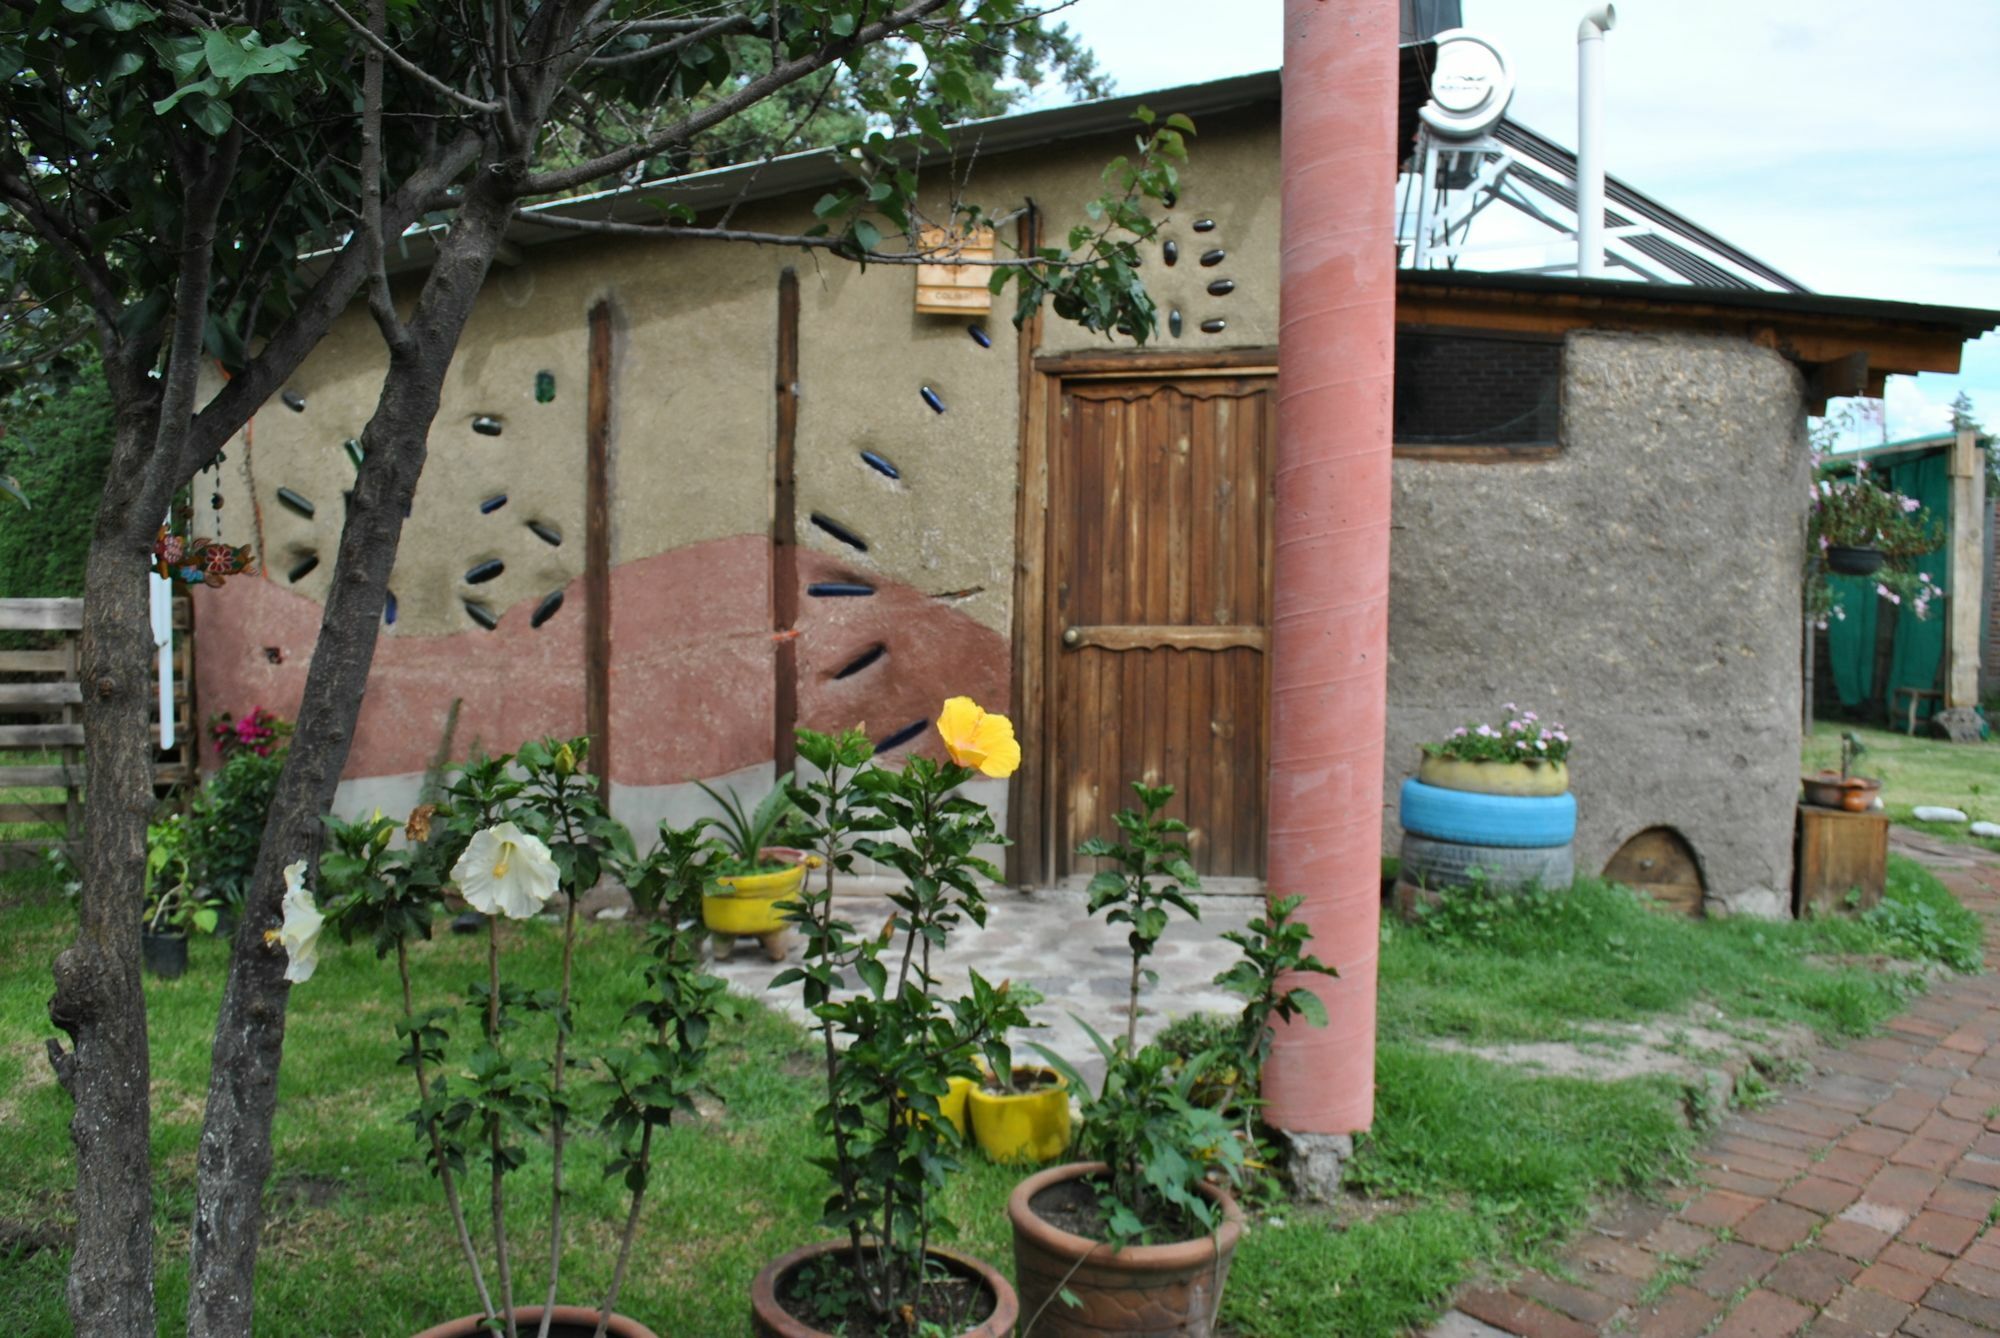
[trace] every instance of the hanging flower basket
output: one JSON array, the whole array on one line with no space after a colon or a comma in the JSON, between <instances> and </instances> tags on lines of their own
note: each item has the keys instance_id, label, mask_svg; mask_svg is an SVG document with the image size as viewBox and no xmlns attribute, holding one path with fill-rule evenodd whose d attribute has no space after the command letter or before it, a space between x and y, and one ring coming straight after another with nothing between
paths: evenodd
<instances>
[{"instance_id":1,"label":"hanging flower basket","mask_svg":"<svg viewBox=\"0 0 2000 1338\"><path fill-rule=\"evenodd\" d=\"M1837 574L1861 577L1873 575L1885 565L1888 556L1881 550L1875 548L1829 545L1824 552L1827 568Z\"/></svg>"}]
</instances>

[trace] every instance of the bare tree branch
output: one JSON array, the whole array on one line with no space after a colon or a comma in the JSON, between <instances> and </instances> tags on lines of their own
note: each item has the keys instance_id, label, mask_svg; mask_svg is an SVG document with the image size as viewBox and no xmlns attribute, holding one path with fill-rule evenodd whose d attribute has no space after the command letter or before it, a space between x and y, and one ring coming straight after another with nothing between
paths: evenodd
<instances>
[{"instance_id":1,"label":"bare tree branch","mask_svg":"<svg viewBox=\"0 0 2000 1338\"><path fill-rule=\"evenodd\" d=\"M52 210L28 184L26 166L16 154L9 153L6 165L0 167L0 196L25 217L40 236L59 251L76 272L89 294L99 320L115 329L124 305L119 297L115 277L84 231Z\"/></svg>"},{"instance_id":2,"label":"bare tree branch","mask_svg":"<svg viewBox=\"0 0 2000 1338\"><path fill-rule=\"evenodd\" d=\"M917 0L856 31L853 35L781 65L645 141L565 169L528 178L521 189L522 196L555 194L581 186L656 156L659 152L727 119L794 82L917 21L956 0Z\"/></svg>"},{"instance_id":3,"label":"bare tree branch","mask_svg":"<svg viewBox=\"0 0 2000 1338\"><path fill-rule=\"evenodd\" d=\"M751 30L754 22L747 14L728 15L663 42L628 51L607 55L586 57L585 66L598 69L631 66L680 51L707 39Z\"/></svg>"},{"instance_id":4,"label":"bare tree branch","mask_svg":"<svg viewBox=\"0 0 2000 1338\"><path fill-rule=\"evenodd\" d=\"M257 357L197 414L187 436L186 456L181 463L184 478L206 467L243 424L301 365L333 318L339 314L365 282L369 267L366 240L357 231L334 257L312 288L267 340ZM383 236L399 235L432 203L439 192L476 160L482 143L478 131L468 128L415 172L383 206Z\"/></svg>"},{"instance_id":5,"label":"bare tree branch","mask_svg":"<svg viewBox=\"0 0 2000 1338\"><path fill-rule=\"evenodd\" d=\"M211 292L217 221L240 162L243 134L240 121L232 120L230 129L210 153L206 170L184 182L183 194L182 250L175 284L173 325L165 366L165 377L153 447L145 468L156 484L164 478L170 490L181 480L169 472L178 462L180 446L194 413Z\"/></svg>"},{"instance_id":6,"label":"bare tree branch","mask_svg":"<svg viewBox=\"0 0 2000 1338\"><path fill-rule=\"evenodd\" d=\"M370 35L378 39L364 57L361 172L361 228L369 257L368 298L370 310L392 354L406 350L410 336L396 312L387 273L381 197L382 157L383 71L382 37L386 29L385 0L368 0L367 21Z\"/></svg>"},{"instance_id":7,"label":"bare tree branch","mask_svg":"<svg viewBox=\"0 0 2000 1338\"><path fill-rule=\"evenodd\" d=\"M327 0L329 7L351 28L406 74L454 102L476 112L494 114L501 110L499 103L477 99L451 87L399 53L382 37L370 31L366 25L352 15L336 0Z\"/></svg>"},{"instance_id":8,"label":"bare tree branch","mask_svg":"<svg viewBox=\"0 0 2000 1338\"><path fill-rule=\"evenodd\" d=\"M966 258L950 247L940 246L900 252L856 251L841 237L777 233L718 227L699 227L629 223L605 219L583 219L551 214L524 215L524 221L580 233L653 240L700 240L738 242L829 252L869 264L902 265L942 264L999 269L1016 268L1080 268L1085 262L1057 262L1035 257ZM1014 216L1009 214L995 221L996 227Z\"/></svg>"}]
</instances>

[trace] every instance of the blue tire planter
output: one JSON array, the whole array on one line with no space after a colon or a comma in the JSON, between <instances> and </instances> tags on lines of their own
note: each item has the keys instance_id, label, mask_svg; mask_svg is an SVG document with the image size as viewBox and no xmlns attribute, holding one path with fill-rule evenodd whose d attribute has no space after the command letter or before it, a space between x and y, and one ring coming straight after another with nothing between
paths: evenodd
<instances>
[{"instance_id":1,"label":"blue tire planter","mask_svg":"<svg viewBox=\"0 0 2000 1338\"><path fill-rule=\"evenodd\" d=\"M1500 796L1438 788L1413 779L1405 781L1401 791L1400 824L1404 831L1437 841L1461 845L1536 848L1566 846L1574 840L1577 807L1572 793L1543 797Z\"/></svg>"}]
</instances>

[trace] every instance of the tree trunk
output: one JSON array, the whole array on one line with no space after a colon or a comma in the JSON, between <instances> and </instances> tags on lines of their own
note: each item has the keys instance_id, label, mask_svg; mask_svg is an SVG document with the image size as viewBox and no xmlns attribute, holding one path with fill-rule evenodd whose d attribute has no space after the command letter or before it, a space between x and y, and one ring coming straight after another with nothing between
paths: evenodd
<instances>
[{"instance_id":1,"label":"tree trunk","mask_svg":"<svg viewBox=\"0 0 2000 1338\"><path fill-rule=\"evenodd\" d=\"M152 807L153 751L150 732L154 652L147 581L153 533L168 499L146 483L144 463L152 444L157 401L125 385L111 464L86 565L80 672L87 790L77 939L55 959L50 1018L72 1041L68 1054L51 1038L48 1048L58 1079L75 1105L70 1128L76 1151L76 1234L66 1297L77 1334L151 1337L155 1331L149 1105L150 1071L140 953L146 830Z\"/></svg>"},{"instance_id":2,"label":"tree trunk","mask_svg":"<svg viewBox=\"0 0 2000 1338\"><path fill-rule=\"evenodd\" d=\"M513 209L504 188L483 178L470 192L433 266L401 347L393 349L378 406L361 438L365 454L344 524L337 565L292 742L271 803L255 876L239 926L215 1036L209 1094L198 1156L188 1331L190 1338L234 1338L252 1332L254 1267L261 1226L262 1192L272 1164L271 1132L289 986L283 978L287 956L262 938L280 923L284 867L297 859L315 860L362 702L405 515L426 457L426 441L452 355Z\"/></svg>"}]
</instances>

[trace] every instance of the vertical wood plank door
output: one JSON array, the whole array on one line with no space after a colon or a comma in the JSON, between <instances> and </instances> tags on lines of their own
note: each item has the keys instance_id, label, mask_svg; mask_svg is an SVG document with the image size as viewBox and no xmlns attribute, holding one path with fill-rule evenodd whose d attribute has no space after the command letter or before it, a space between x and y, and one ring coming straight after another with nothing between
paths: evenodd
<instances>
[{"instance_id":1,"label":"vertical wood plank door","mask_svg":"<svg viewBox=\"0 0 2000 1338\"><path fill-rule=\"evenodd\" d=\"M1059 875L1090 868L1072 853L1083 838L1116 835L1113 813L1134 803L1132 780L1176 787L1169 814L1188 822L1194 866L1206 876L1261 877L1263 863L1270 518L1268 479L1275 438L1275 379L1267 375L1065 380L1050 455L1050 648L1055 744L1050 797Z\"/></svg>"}]
</instances>

